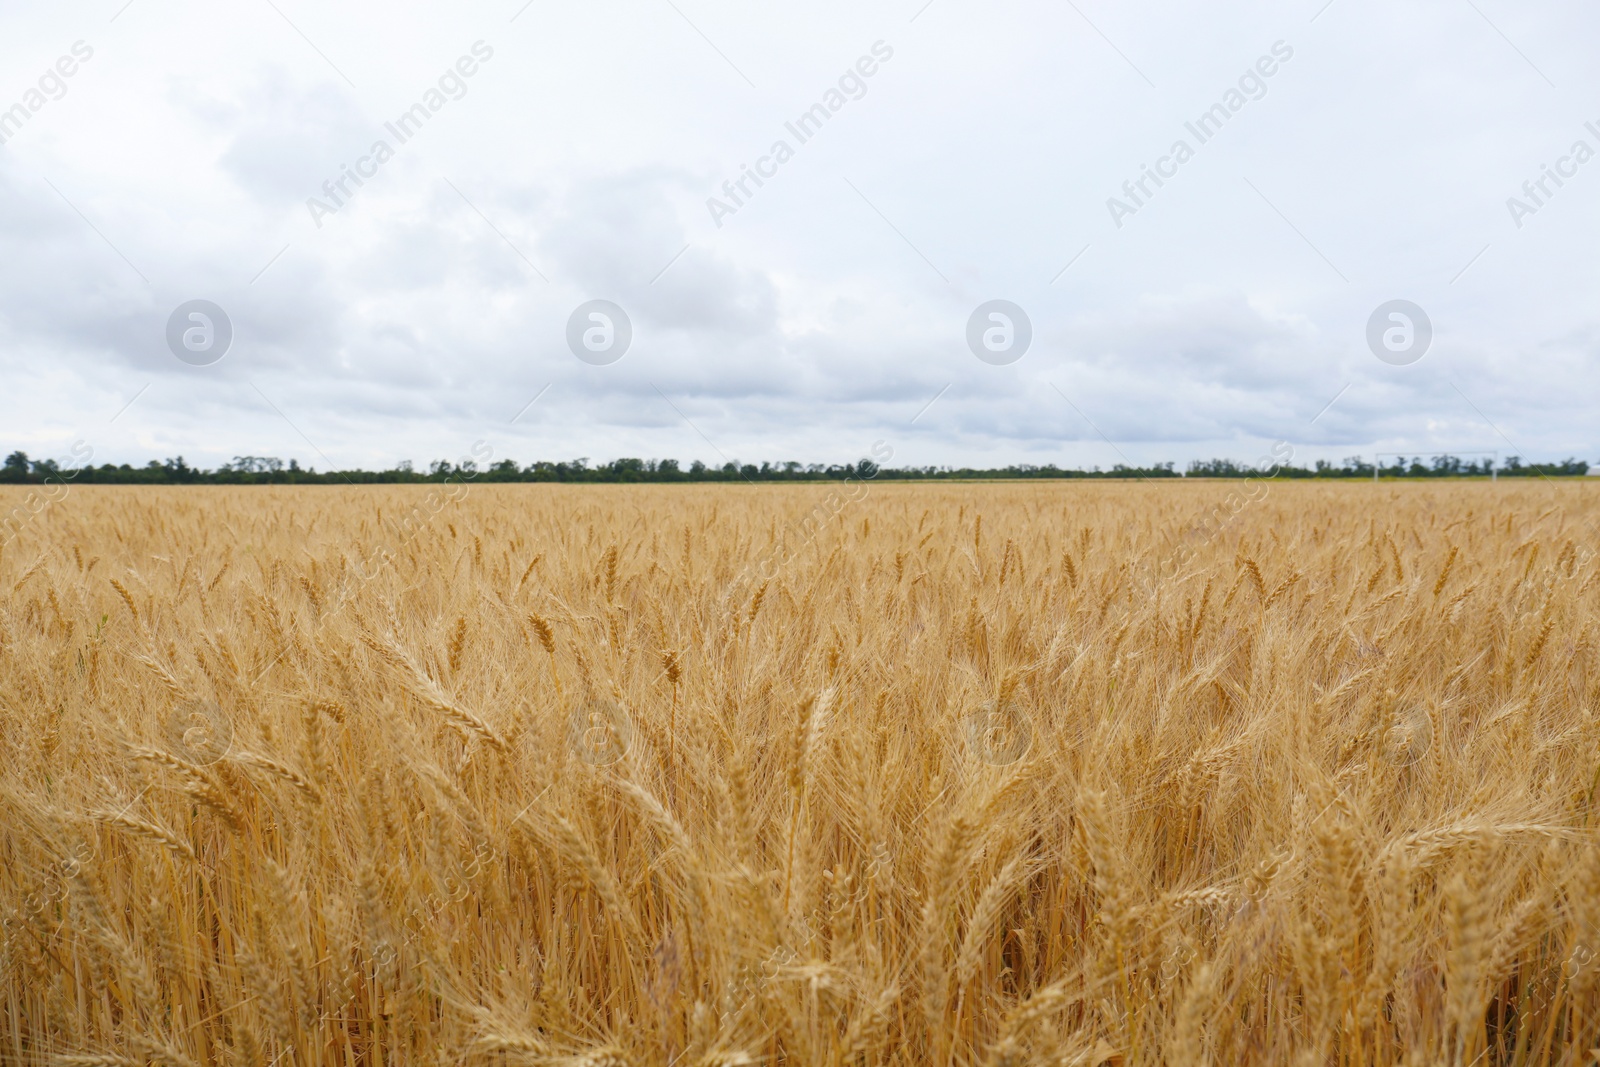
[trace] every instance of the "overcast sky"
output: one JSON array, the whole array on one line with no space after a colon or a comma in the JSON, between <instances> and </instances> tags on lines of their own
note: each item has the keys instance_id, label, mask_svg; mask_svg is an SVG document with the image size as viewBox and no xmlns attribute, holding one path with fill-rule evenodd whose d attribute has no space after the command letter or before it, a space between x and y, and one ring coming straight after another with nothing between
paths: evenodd
<instances>
[{"instance_id":1,"label":"overcast sky","mask_svg":"<svg viewBox=\"0 0 1600 1067\"><path fill-rule=\"evenodd\" d=\"M706 0L388 2L70 0L0 13L0 447L65 458L81 440L99 464L180 455L209 468L239 455L276 455L322 469L461 457L481 440L496 459L655 457L842 462L892 448L891 465L1043 463L1083 466L1260 455L1284 440L1299 463L1383 451L1600 458L1596 371L1600 369L1600 83L1600 7L1572 0L1517 5L1509 0L981 3L953 0L755 5ZM168 346L168 318L193 299L221 307L233 337L220 361L192 367ZM576 309L598 298L623 309L633 336L622 358L602 366L573 354L567 328ZM969 319L991 299L1025 312L1032 340L1018 359L1019 322L997 366L968 346ZM1369 343L1369 319L1393 299L1421 307L1433 334L1414 318L1388 319L1388 362Z\"/></svg>"}]
</instances>

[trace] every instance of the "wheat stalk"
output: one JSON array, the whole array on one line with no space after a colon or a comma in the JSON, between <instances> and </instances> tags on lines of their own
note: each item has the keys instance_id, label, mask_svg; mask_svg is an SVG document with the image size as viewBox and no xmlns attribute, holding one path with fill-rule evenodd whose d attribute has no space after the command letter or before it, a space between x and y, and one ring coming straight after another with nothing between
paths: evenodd
<instances>
[{"instance_id":1,"label":"wheat stalk","mask_svg":"<svg viewBox=\"0 0 1600 1067\"><path fill-rule=\"evenodd\" d=\"M80 488L38 557L17 562L0 633L0 1062L338 1067L374 1063L979 1065L1511 1063L1548 1067L1585 1060L1600 1010L1600 688L1600 582L1583 546L1600 527L1600 501L1561 479L1395 486L1286 482L1248 501L1230 483L1031 480L875 485L869 502L825 486L487 486L466 498L444 486ZM626 706L634 743L607 767L573 758L572 696ZM191 662L232 732L212 763L173 745ZM999 767L971 740L967 713L986 700L1027 710L1026 757ZM118 621L91 574L102 561L128 614ZM425 655L400 635L436 634ZM153 558L171 581L140 578Z\"/></svg>"}]
</instances>

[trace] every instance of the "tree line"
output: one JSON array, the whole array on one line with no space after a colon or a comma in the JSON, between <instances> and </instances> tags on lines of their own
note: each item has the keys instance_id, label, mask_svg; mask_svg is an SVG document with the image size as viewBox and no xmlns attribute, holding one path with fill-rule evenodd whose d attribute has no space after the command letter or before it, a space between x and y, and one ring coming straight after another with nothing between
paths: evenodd
<instances>
[{"instance_id":1,"label":"tree line","mask_svg":"<svg viewBox=\"0 0 1600 1067\"><path fill-rule=\"evenodd\" d=\"M242 456L211 470L190 466L182 456L135 466L124 463L73 467L48 459L33 459L21 450L10 453L0 467L0 483L37 484L58 480L81 484L222 485L255 484L397 484L451 481L613 483L662 482L815 482L857 479L924 481L999 479L1130 479L1275 477L1329 479L1374 477L1374 465L1354 456L1337 465L1320 459L1311 467L1281 466L1264 468L1227 459L1193 461L1180 473L1171 461L1144 468L1118 463L1108 470L1022 464L993 468L937 466L887 468L864 459L852 464L752 463L729 462L713 467L697 460L684 467L675 459L624 458L592 464L587 457L563 461L537 461L524 465L507 458L480 468L472 461L436 460L420 471L407 460L388 470L317 470L275 457ZM1587 474L1588 462L1572 458L1550 463L1526 463L1514 455L1498 466L1490 459L1467 461L1449 454L1397 458L1376 468L1382 478L1534 477L1561 477Z\"/></svg>"}]
</instances>

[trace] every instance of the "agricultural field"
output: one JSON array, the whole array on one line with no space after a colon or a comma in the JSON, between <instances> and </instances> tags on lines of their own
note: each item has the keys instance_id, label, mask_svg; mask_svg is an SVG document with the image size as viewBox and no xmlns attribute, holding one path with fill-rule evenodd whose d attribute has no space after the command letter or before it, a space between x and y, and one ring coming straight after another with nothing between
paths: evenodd
<instances>
[{"instance_id":1,"label":"agricultural field","mask_svg":"<svg viewBox=\"0 0 1600 1067\"><path fill-rule=\"evenodd\" d=\"M1594 560L1600 486L1530 480L1529 484L1102 483L780 486L77 488L7 533L0 583L0 1064L217 1065L568 1064L592 1067L765 1064L1583 1064L1600 1041L1600 856L1592 817L1600 763L1600 573ZM0 493L0 513L22 506L21 488Z\"/></svg>"}]
</instances>

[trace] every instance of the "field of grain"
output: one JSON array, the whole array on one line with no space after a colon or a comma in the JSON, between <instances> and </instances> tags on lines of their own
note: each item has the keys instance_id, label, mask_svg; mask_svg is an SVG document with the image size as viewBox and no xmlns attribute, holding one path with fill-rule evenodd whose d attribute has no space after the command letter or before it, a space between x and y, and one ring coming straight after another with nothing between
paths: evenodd
<instances>
[{"instance_id":1,"label":"field of grain","mask_svg":"<svg viewBox=\"0 0 1600 1067\"><path fill-rule=\"evenodd\" d=\"M1600 856L1591 822L1600 751L1595 662L1599 486L1501 482L1390 486L1262 483L779 486L75 489L13 530L0 562L0 1062L12 1064L632 1064L1578 1064L1600 1040Z\"/></svg>"}]
</instances>

